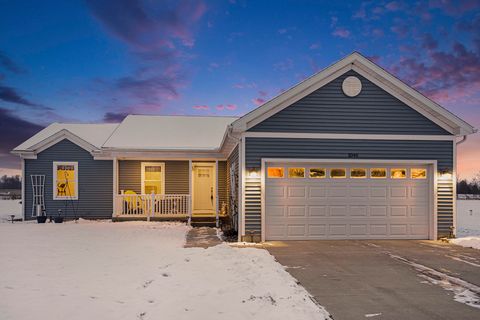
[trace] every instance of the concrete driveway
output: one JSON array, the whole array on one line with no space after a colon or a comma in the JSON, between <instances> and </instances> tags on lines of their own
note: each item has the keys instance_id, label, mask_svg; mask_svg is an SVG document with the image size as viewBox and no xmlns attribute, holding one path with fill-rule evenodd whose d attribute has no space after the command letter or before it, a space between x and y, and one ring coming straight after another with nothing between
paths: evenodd
<instances>
[{"instance_id":1,"label":"concrete driveway","mask_svg":"<svg viewBox=\"0 0 480 320\"><path fill-rule=\"evenodd\" d=\"M361 240L330 241L304 241L268 242L264 247L314 296L316 300L328 310L336 320L355 319L480 319L480 307L478 299L480 295L480 251L434 241L392 240ZM458 302L454 299L467 301Z\"/></svg>"}]
</instances>

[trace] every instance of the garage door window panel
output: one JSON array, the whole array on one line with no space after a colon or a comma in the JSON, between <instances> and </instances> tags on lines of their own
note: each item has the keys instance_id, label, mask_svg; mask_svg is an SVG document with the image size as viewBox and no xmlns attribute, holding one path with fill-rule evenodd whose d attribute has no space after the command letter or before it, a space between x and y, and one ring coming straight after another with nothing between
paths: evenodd
<instances>
[{"instance_id":1,"label":"garage door window panel","mask_svg":"<svg viewBox=\"0 0 480 320\"><path fill-rule=\"evenodd\" d=\"M344 168L332 168L330 171L330 177L336 179L346 178L346 169Z\"/></svg>"},{"instance_id":2,"label":"garage door window panel","mask_svg":"<svg viewBox=\"0 0 480 320\"><path fill-rule=\"evenodd\" d=\"M367 174L366 173L366 169L362 168L351 168L350 171L350 177L355 179L359 179L366 178Z\"/></svg>"},{"instance_id":3,"label":"garage door window panel","mask_svg":"<svg viewBox=\"0 0 480 320\"><path fill-rule=\"evenodd\" d=\"M411 171L411 178L414 179L426 179L427 177L426 169L420 168L412 168Z\"/></svg>"},{"instance_id":4,"label":"garage door window panel","mask_svg":"<svg viewBox=\"0 0 480 320\"><path fill-rule=\"evenodd\" d=\"M389 171L391 171L391 178L394 179L405 179L407 175L407 170L404 168L393 168Z\"/></svg>"},{"instance_id":5,"label":"garage door window panel","mask_svg":"<svg viewBox=\"0 0 480 320\"><path fill-rule=\"evenodd\" d=\"M370 171L370 177L374 179L385 179L387 176L387 172L386 168L371 168Z\"/></svg>"},{"instance_id":6,"label":"garage door window panel","mask_svg":"<svg viewBox=\"0 0 480 320\"><path fill-rule=\"evenodd\" d=\"M305 178L305 168L289 168L288 171L288 177L291 178Z\"/></svg>"},{"instance_id":7,"label":"garage door window panel","mask_svg":"<svg viewBox=\"0 0 480 320\"><path fill-rule=\"evenodd\" d=\"M280 167L269 167L267 171L267 174L268 178L284 178L284 168Z\"/></svg>"},{"instance_id":8,"label":"garage door window panel","mask_svg":"<svg viewBox=\"0 0 480 320\"><path fill-rule=\"evenodd\" d=\"M310 168L309 173L310 178L326 178L326 169L324 168Z\"/></svg>"}]
</instances>

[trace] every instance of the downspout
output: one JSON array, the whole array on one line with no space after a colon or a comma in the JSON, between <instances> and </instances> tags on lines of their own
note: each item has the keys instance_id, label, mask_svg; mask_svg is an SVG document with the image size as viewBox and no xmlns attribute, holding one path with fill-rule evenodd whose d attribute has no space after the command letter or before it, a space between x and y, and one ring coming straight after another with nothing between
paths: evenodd
<instances>
[{"instance_id":1,"label":"downspout","mask_svg":"<svg viewBox=\"0 0 480 320\"><path fill-rule=\"evenodd\" d=\"M456 144L457 146L463 143L467 140L467 135L464 135L461 140L456 142Z\"/></svg>"}]
</instances>

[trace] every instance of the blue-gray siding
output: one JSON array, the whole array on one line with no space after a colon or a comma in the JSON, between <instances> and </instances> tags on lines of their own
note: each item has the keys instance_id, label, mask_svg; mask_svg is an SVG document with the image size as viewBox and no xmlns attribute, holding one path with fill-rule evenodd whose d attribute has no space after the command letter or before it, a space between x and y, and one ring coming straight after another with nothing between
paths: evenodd
<instances>
[{"instance_id":1,"label":"blue-gray siding","mask_svg":"<svg viewBox=\"0 0 480 320\"><path fill-rule=\"evenodd\" d=\"M56 215L60 208L68 218L81 217L90 219L111 218L112 214L113 200L113 162L109 160L94 160L91 154L70 141L65 139L38 154L37 159L25 159L25 215L26 219L32 219L32 188L30 175L38 174L46 176L45 187L45 203L47 215ZM65 201L63 200L53 200L53 161L78 161L78 200ZM73 207L77 211L76 216Z\"/></svg>"},{"instance_id":2,"label":"blue-gray siding","mask_svg":"<svg viewBox=\"0 0 480 320\"><path fill-rule=\"evenodd\" d=\"M412 134L423 135L450 134L442 128L354 71L349 71L328 84L289 106L283 110L260 123L249 130L259 132L304 132L327 133L353 133L376 134ZM352 98L345 95L342 90L342 83L345 77L355 75L362 81L362 92L357 96Z\"/></svg>"},{"instance_id":3,"label":"blue-gray siding","mask_svg":"<svg viewBox=\"0 0 480 320\"><path fill-rule=\"evenodd\" d=\"M262 158L293 158L316 159L322 158L329 159L347 159L349 153L358 154L358 159L420 160L437 160L439 170L453 170L453 141L420 141L378 140L308 139L280 138L246 138L246 169L260 169ZM245 215L246 231L259 233L261 229L261 222L260 179L246 178ZM453 223L453 186L452 181L445 181L438 184L438 229L439 235L448 234Z\"/></svg>"},{"instance_id":4,"label":"blue-gray siding","mask_svg":"<svg viewBox=\"0 0 480 320\"><path fill-rule=\"evenodd\" d=\"M238 143L229 156L227 160L227 183L228 205L228 213L232 220L232 225L236 231L238 230L238 226L237 222L238 218L238 191L240 187L239 184L239 148Z\"/></svg>"}]
</instances>

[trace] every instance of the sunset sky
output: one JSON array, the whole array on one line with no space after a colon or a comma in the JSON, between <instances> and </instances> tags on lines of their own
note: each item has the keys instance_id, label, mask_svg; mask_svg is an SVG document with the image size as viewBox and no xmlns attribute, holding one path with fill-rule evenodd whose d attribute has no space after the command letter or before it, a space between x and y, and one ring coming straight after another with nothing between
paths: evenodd
<instances>
[{"instance_id":1,"label":"sunset sky","mask_svg":"<svg viewBox=\"0 0 480 320\"><path fill-rule=\"evenodd\" d=\"M363 54L476 127L480 127L480 1L241 1L135 1L131 0L51 1L0 1L0 174L19 173L20 159L8 153L13 148L51 122L119 122L127 113L146 114L242 115L300 81L355 50ZM458 148L458 167L460 176L470 178L480 171L480 136L476 134Z\"/></svg>"}]
</instances>

